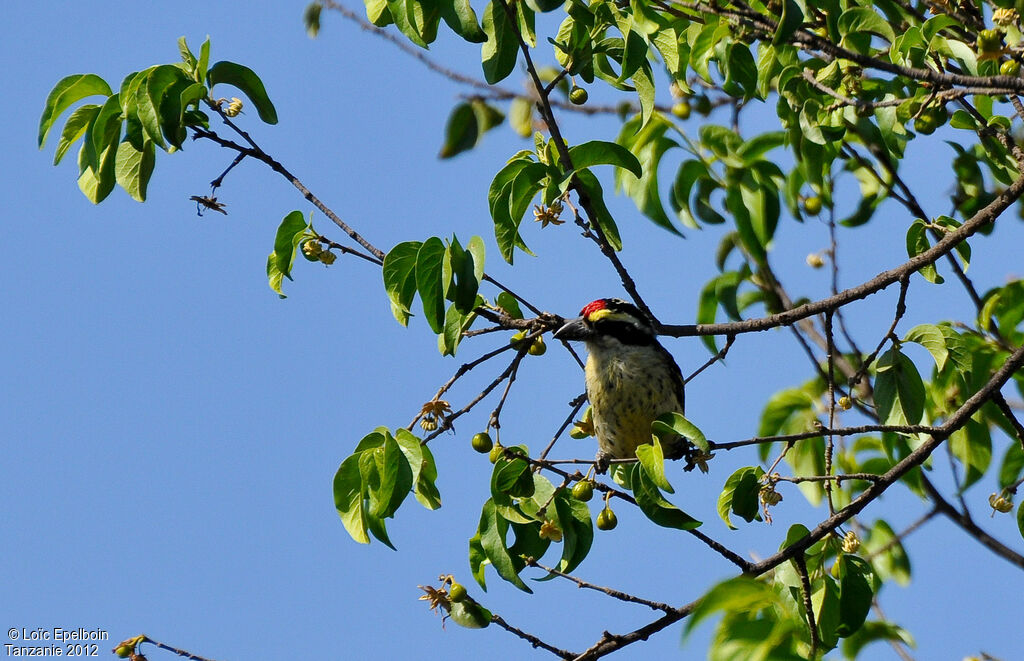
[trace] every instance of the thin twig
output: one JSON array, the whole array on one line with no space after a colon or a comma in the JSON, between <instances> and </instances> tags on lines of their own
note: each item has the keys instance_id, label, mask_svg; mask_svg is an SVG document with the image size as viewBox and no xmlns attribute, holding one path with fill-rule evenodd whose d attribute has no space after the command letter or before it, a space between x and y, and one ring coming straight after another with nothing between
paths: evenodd
<instances>
[{"instance_id":1,"label":"thin twig","mask_svg":"<svg viewBox=\"0 0 1024 661\"><path fill-rule=\"evenodd\" d=\"M538 648L543 649L563 659L572 659L576 656L571 652L557 648L545 642L539 638L507 623L502 617L493 612L491 622L522 639L530 643L533 648Z\"/></svg>"},{"instance_id":2,"label":"thin twig","mask_svg":"<svg viewBox=\"0 0 1024 661\"><path fill-rule=\"evenodd\" d=\"M793 559L801 581L801 594L804 611L808 626L811 644L811 648L809 656L812 659L816 658L820 642L811 599L811 586L807 568L805 558L803 553L799 553Z\"/></svg>"},{"instance_id":3,"label":"thin twig","mask_svg":"<svg viewBox=\"0 0 1024 661\"><path fill-rule=\"evenodd\" d=\"M529 566L542 569L552 576L560 577L571 581L579 587L601 592L613 598L621 601L643 605L655 610L659 610L666 613L672 612L676 609L667 604L644 599L612 588L597 585L550 567L543 565L532 558L527 558L526 562Z\"/></svg>"}]
</instances>

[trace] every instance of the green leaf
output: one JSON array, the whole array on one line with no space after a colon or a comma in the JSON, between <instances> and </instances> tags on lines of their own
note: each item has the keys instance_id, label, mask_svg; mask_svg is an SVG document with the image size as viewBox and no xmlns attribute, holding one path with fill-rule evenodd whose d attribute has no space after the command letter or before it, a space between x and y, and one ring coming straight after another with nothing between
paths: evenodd
<instances>
[{"instance_id":1,"label":"green leaf","mask_svg":"<svg viewBox=\"0 0 1024 661\"><path fill-rule=\"evenodd\" d=\"M906 243L908 256L912 258L929 249L931 246L927 236L927 229L923 220L917 218L908 230L906 237ZM922 267L919 271L925 279L934 284L940 284L945 281L938 273L933 262Z\"/></svg>"},{"instance_id":2,"label":"green leaf","mask_svg":"<svg viewBox=\"0 0 1024 661\"><path fill-rule=\"evenodd\" d=\"M275 108L269 98L263 83L254 71L243 65L228 61L221 61L214 64L207 73L207 85L211 88L220 83L231 85L237 88L246 95L256 108L261 120L268 124L276 124L278 120Z\"/></svg>"},{"instance_id":3,"label":"green leaf","mask_svg":"<svg viewBox=\"0 0 1024 661\"><path fill-rule=\"evenodd\" d=\"M438 17L435 7L432 2L429 6L424 3L411 0L387 0L387 6L390 17L398 28L408 39L421 48L427 48L427 44L433 40L434 34L428 34L426 12L428 8Z\"/></svg>"},{"instance_id":4,"label":"green leaf","mask_svg":"<svg viewBox=\"0 0 1024 661\"><path fill-rule=\"evenodd\" d=\"M646 125L654 115L653 114L655 107L655 86L653 74L650 64L645 61L642 66L634 73L631 80L637 92L641 110L642 126Z\"/></svg>"},{"instance_id":5,"label":"green leaf","mask_svg":"<svg viewBox=\"0 0 1024 661\"><path fill-rule=\"evenodd\" d=\"M795 0L785 0L782 4L782 15L771 42L773 46L779 46L784 44L788 44L790 38L797 29L799 29L803 21L803 15L799 5Z\"/></svg>"},{"instance_id":6,"label":"green leaf","mask_svg":"<svg viewBox=\"0 0 1024 661\"><path fill-rule=\"evenodd\" d=\"M1019 443L1011 443L1007 448L1000 466L998 481L999 488L1005 488L1016 482L1024 471L1024 452Z\"/></svg>"},{"instance_id":7,"label":"green leaf","mask_svg":"<svg viewBox=\"0 0 1024 661\"><path fill-rule=\"evenodd\" d=\"M991 433L987 425L970 419L967 424L952 434L949 439L950 449L963 466L965 470L960 488L961 492L965 491L983 476L991 463L992 453Z\"/></svg>"},{"instance_id":8,"label":"green leaf","mask_svg":"<svg viewBox=\"0 0 1024 661\"><path fill-rule=\"evenodd\" d=\"M1018 529L1022 537L1024 537L1024 501L1022 501L1020 505L1018 505L1017 517L1017 521Z\"/></svg>"},{"instance_id":9,"label":"green leaf","mask_svg":"<svg viewBox=\"0 0 1024 661\"><path fill-rule=\"evenodd\" d=\"M158 110L160 98L154 99L149 95L150 81L155 78L154 88L160 87L160 81L166 79L167 81L164 86L171 84L178 73L172 70L178 68L167 65L153 67L139 74L135 80L128 87L128 93L135 89L135 97L133 101L127 100L126 105L133 107L136 115L150 139L158 146L167 149L160 126Z\"/></svg>"},{"instance_id":10,"label":"green leaf","mask_svg":"<svg viewBox=\"0 0 1024 661\"><path fill-rule=\"evenodd\" d=\"M398 244L388 252L383 261L382 272L385 289L391 302L392 313L401 325L406 326L411 315L410 308L417 289L416 274L416 265L417 255L422 243L418 241L408 241Z\"/></svg>"},{"instance_id":11,"label":"green leaf","mask_svg":"<svg viewBox=\"0 0 1024 661\"><path fill-rule=\"evenodd\" d=\"M596 222L603 232L610 246L616 251L622 250L622 242L615 222L604 202L603 190L596 176L587 169L576 173L577 178L586 191L597 217Z\"/></svg>"},{"instance_id":12,"label":"green leaf","mask_svg":"<svg viewBox=\"0 0 1024 661\"><path fill-rule=\"evenodd\" d=\"M703 452L709 452L709 444L702 431L682 414L677 412L670 412L658 416L652 423L652 432L663 439L678 435L686 438Z\"/></svg>"},{"instance_id":13,"label":"green leaf","mask_svg":"<svg viewBox=\"0 0 1024 661\"><path fill-rule=\"evenodd\" d=\"M522 319L523 315L518 302L514 296L507 292L504 291L499 293L496 299L496 304L505 311L506 314L515 319Z\"/></svg>"},{"instance_id":14,"label":"green leaf","mask_svg":"<svg viewBox=\"0 0 1024 661\"><path fill-rule=\"evenodd\" d=\"M727 480L718 500L717 509L719 515L730 529L736 529L731 520L730 513L734 513L741 517L748 522L761 518L758 510L759 504L760 480L764 473L763 468L750 466L738 469Z\"/></svg>"},{"instance_id":15,"label":"green leaf","mask_svg":"<svg viewBox=\"0 0 1024 661\"><path fill-rule=\"evenodd\" d=\"M155 147L151 140L142 139L141 148L126 137L118 146L115 161L115 176L117 183L123 187L134 200L144 202L146 198L147 186L155 165Z\"/></svg>"},{"instance_id":16,"label":"green leaf","mask_svg":"<svg viewBox=\"0 0 1024 661\"><path fill-rule=\"evenodd\" d=\"M675 492L665 475L664 454L660 441L654 439L652 443L637 446L635 453L646 474L654 485L660 489L669 493Z\"/></svg>"},{"instance_id":17,"label":"green leaf","mask_svg":"<svg viewBox=\"0 0 1024 661\"><path fill-rule=\"evenodd\" d=\"M658 168L664 154L670 149L679 146L676 142L665 135L672 125L659 116L639 131L635 138L630 132L639 125L632 121L623 126L617 140L635 153L642 167L642 174L638 176L634 173L616 171L616 182L633 201L639 210L658 225L676 234L680 235L665 212L658 183Z\"/></svg>"},{"instance_id":18,"label":"green leaf","mask_svg":"<svg viewBox=\"0 0 1024 661\"><path fill-rule=\"evenodd\" d=\"M835 646L838 640L837 633L841 620L838 586L831 576L825 575L819 587L811 593L812 606L822 646L826 649L830 649Z\"/></svg>"},{"instance_id":19,"label":"green leaf","mask_svg":"<svg viewBox=\"0 0 1024 661\"><path fill-rule=\"evenodd\" d=\"M290 272L293 265L299 237L304 233L308 226L302 211L295 210L286 215L280 224L276 234L273 253L278 270L286 277L291 279Z\"/></svg>"},{"instance_id":20,"label":"green leaf","mask_svg":"<svg viewBox=\"0 0 1024 661\"><path fill-rule=\"evenodd\" d=\"M910 425L920 423L924 412L925 390L923 382L914 363L897 349L893 348L882 355L875 364L877 373L874 389L874 397L880 420L886 425Z\"/></svg>"},{"instance_id":21,"label":"green leaf","mask_svg":"<svg viewBox=\"0 0 1024 661\"><path fill-rule=\"evenodd\" d=\"M850 636L861 628L870 610L874 594L872 589L873 571L868 563L861 558L853 555L844 554L838 559L839 571L839 623L836 629L836 635L844 638Z\"/></svg>"},{"instance_id":22,"label":"green leaf","mask_svg":"<svg viewBox=\"0 0 1024 661\"><path fill-rule=\"evenodd\" d=\"M108 84L101 78L93 74L75 74L64 78L56 84L47 97L39 125L38 140L39 148L43 147L52 126L56 119L75 102L92 95L102 95L109 96L113 93Z\"/></svg>"},{"instance_id":23,"label":"green leaf","mask_svg":"<svg viewBox=\"0 0 1024 661\"><path fill-rule=\"evenodd\" d=\"M407 430L401 428L395 431L395 440L404 455L411 470L411 483L414 495L421 504L428 509L433 510L437 509L441 506L440 495L434 483L437 477L437 471L433 456L428 447L422 444L420 439Z\"/></svg>"},{"instance_id":24,"label":"green leaf","mask_svg":"<svg viewBox=\"0 0 1024 661\"><path fill-rule=\"evenodd\" d=\"M489 562L481 543L479 529L474 536L469 541L469 560L471 572L474 578L480 587L486 591L486 577L484 571L485 567Z\"/></svg>"},{"instance_id":25,"label":"green leaf","mask_svg":"<svg viewBox=\"0 0 1024 661\"><path fill-rule=\"evenodd\" d=\"M617 166L639 177L643 174L641 164L631 152L621 145L612 142L600 141L591 141L569 148L569 155L575 169L579 170L597 165L605 164Z\"/></svg>"},{"instance_id":26,"label":"green leaf","mask_svg":"<svg viewBox=\"0 0 1024 661\"><path fill-rule=\"evenodd\" d=\"M475 114L471 105L466 101L456 106L449 116L445 131L444 141L438 156L443 159L450 158L462 152L470 150L475 146L480 132Z\"/></svg>"},{"instance_id":27,"label":"green leaf","mask_svg":"<svg viewBox=\"0 0 1024 661\"><path fill-rule=\"evenodd\" d=\"M520 235L518 229L530 200L543 186L542 180L548 175L547 166L532 161L527 158L514 158L493 178L488 194L489 207L494 224L496 241L503 258L511 265L516 247L532 255Z\"/></svg>"},{"instance_id":28,"label":"green leaf","mask_svg":"<svg viewBox=\"0 0 1024 661\"><path fill-rule=\"evenodd\" d=\"M363 513L368 531L377 539L394 550L395 548L389 538L383 518L375 514L374 499L379 497L379 493L381 478L378 468L378 463L375 459L373 451L366 451L359 454L359 467L362 489L364 497Z\"/></svg>"},{"instance_id":29,"label":"green leaf","mask_svg":"<svg viewBox=\"0 0 1024 661\"><path fill-rule=\"evenodd\" d=\"M587 556L592 545L594 533L590 515L590 510L587 504L568 497L564 490L556 493L554 500L559 521L563 531L563 552L557 569L564 573L572 572Z\"/></svg>"},{"instance_id":30,"label":"green leaf","mask_svg":"<svg viewBox=\"0 0 1024 661\"><path fill-rule=\"evenodd\" d=\"M883 581L892 580L902 586L908 585L911 579L911 567L909 558L895 532L885 520L878 519L872 526L869 534L863 544L866 553L872 557L872 563L875 571Z\"/></svg>"},{"instance_id":31,"label":"green leaf","mask_svg":"<svg viewBox=\"0 0 1024 661\"><path fill-rule=\"evenodd\" d=\"M762 581L744 576L739 576L720 583L715 586L704 595L685 623L683 631L684 642L693 630L703 621L712 615L720 611L728 613L747 613L756 612L778 603L779 599L771 586Z\"/></svg>"},{"instance_id":32,"label":"green leaf","mask_svg":"<svg viewBox=\"0 0 1024 661\"><path fill-rule=\"evenodd\" d=\"M83 147L90 166L94 170L98 169L100 162L100 155L111 146L116 152L116 146L119 141L122 121L121 108L119 96L115 94L108 98L87 128L83 140Z\"/></svg>"},{"instance_id":33,"label":"green leaf","mask_svg":"<svg viewBox=\"0 0 1024 661\"><path fill-rule=\"evenodd\" d=\"M911 647L916 647L913 637L903 628L890 622L867 621L859 630L849 637L844 639L841 648L844 657L848 659L857 658L861 650L869 643L882 640L900 642Z\"/></svg>"},{"instance_id":34,"label":"green leaf","mask_svg":"<svg viewBox=\"0 0 1024 661\"><path fill-rule=\"evenodd\" d=\"M99 163L98 169L90 165L87 147L90 143L88 133L78 154L78 162L80 173L77 183L81 191L92 203L97 204L107 197L114 187L116 178L114 170L117 147L116 139L104 148L98 159Z\"/></svg>"},{"instance_id":35,"label":"green leaf","mask_svg":"<svg viewBox=\"0 0 1024 661\"><path fill-rule=\"evenodd\" d=\"M534 493L535 485L529 462L519 457L510 458L502 457L495 465L492 473L491 486L491 494L499 502L502 496L525 498L531 497Z\"/></svg>"},{"instance_id":36,"label":"green leaf","mask_svg":"<svg viewBox=\"0 0 1024 661\"><path fill-rule=\"evenodd\" d=\"M724 69L725 80L722 87L723 91L734 97L740 96L748 100L757 94L757 86L758 74L757 65L747 45L742 43L733 43L728 48L728 55Z\"/></svg>"},{"instance_id":37,"label":"green leaf","mask_svg":"<svg viewBox=\"0 0 1024 661\"><path fill-rule=\"evenodd\" d=\"M784 145L786 138L786 133L781 131L773 131L759 134L750 139L745 141L736 149L735 154L745 165L750 165L760 160L767 152Z\"/></svg>"},{"instance_id":38,"label":"green leaf","mask_svg":"<svg viewBox=\"0 0 1024 661\"><path fill-rule=\"evenodd\" d=\"M534 104L528 99L524 97L515 97L510 104L508 116L510 125L515 132L522 137L527 138L533 134L533 114Z\"/></svg>"},{"instance_id":39,"label":"green leaf","mask_svg":"<svg viewBox=\"0 0 1024 661\"><path fill-rule=\"evenodd\" d=\"M73 112L65 124L55 153L53 164L56 165L61 161L68 150L76 141L84 135L88 127L94 120L100 109L100 105L88 104L80 107Z\"/></svg>"},{"instance_id":40,"label":"green leaf","mask_svg":"<svg viewBox=\"0 0 1024 661\"><path fill-rule=\"evenodd\" d=\"M845 10L840 16L837 25L839 32L843 37L844 42L852 35L861 35L867 33L874 34L892 43L895 39L895 33L891 24L881 16L868 7L856 7Z\"/></svg>"},{"instance_id":41,"label":"green leaf","mask_svg":"<svg viewBox=\"0 0 1024 661\"><path fill-rule=\"evenodd\" d=\"M515 29L498 0L491 0L485 9L483 19L483 31L487 37L487 41L482 44L482 59L484 75L487 82L493 85L504 79L514 70L518 54L519 44Z\"/></svg>"},{"instance_id":42,"label":"green leaf","mask_svg":"<svg viewBox=\"0 0 1024 661\"><path fill-rule=\"evenodd\" d=\"M488 37L480 27L477 16L468 0L439 0L441 16L447 25L457 34L467 41L473 43L483 43Z\"/></svg>"},{"instance_id":43,"label":"green leaf","mask_svg":"<svg viewBox=\"0 0 1024 661\"><path fill-rule=\"evenodd\" d=\"M690 203L691 193L695 184L700 180L708 178L709 174L707 166L703 161L694 159L685 161L681 164L672 187L670 200L674 209L684 226L696 229L701 228L693 214Z\"/></svg>"},{"instance_id":44,"label":"green leaf","mask_svg":"<svg viewBox=\"0 0 1024 661\"><path fill-rule=\"evenodd\" d=\"M210 40L208 36L200 47L200 54L196 66L194 74L194 78L198 83L207 80L210 46Z\"/></svg>"},{"instance_id":45,"label":"green leaf","mask_svg":"<svg viewBox=\"0 0 1024 661\"><path fill-rule=\"evenodd\" d=\"M435 334L443 333L445 319L444 286L442 279L443 261L446 249L443 242L438 237L431 237L422 244L417 252L415 269L416 287L420 297L425 317L430 327Z\"/></svg>"},{"instance_id":46,"label":"green leaf","mask_svg":"<svg viewBox=\"0 0 1024 661\"><path fill-rule=\"evenodd\" d=\"M364 507L365 490L359 468L360 454L354 454L342 462L334 478L333 487L336 508L348 533L358 543L369 544L370 540L367 534L367 525Z\"/></svg>"},{"instance_id":47,"label":"green leaf","mask_svg":"<svg viewBox=\"0 0 1024 661\"><path fill-rule=\"evenodd\" d=\"M521 565L510 555L506 540L509 525L507 521L498 515L493 500L488 499L483 507L477 533L480 545L486 557L501 577L525 592L532 593L531 589L522 581L518 574Z\"/></svg>"},{"instance_id":48,"label":"green leaf","mask_svg":"<svg viewBox=\"0 0 1024 661\"><path fill-rule=\"evenodd\" d=\"M630 476L633 492L638 506L645 515L659 526L684 530L692 530L703 524L687 514L665 499L662 495L642 464L634 464Z\"/></svg>"},{"instance_id":49,"label":"green leaf","mask_svg":"<svg viewBox=\"0 0 1024 661\"><path fill-rule=\"evenodd\" d=\"M455 355L457 348L461 341L463 334L471 325L476 318L476 314L471 312L467 314L462 313L452 304L445 313L445 324L443 332L438 335L438 345L441 355ZM476 300L482 304L482 297Z\"/></svg>"},{"instance_id":50,"label":"green leaf","mask_svg":"<svg viewBox=\"0 0 1024 661\"><path fill-rule=\"evenodd\" d=\"M938 326L930 324L921 324L910 329L905 335L901 342L913 342L919 344L927 349L935 361L938 370L941 371L945 365L949 352L946 346L945 336Z\"/></svg>"},{"instance_id":51,"label":"green leaf","mask_svg":"<svg viewBox=\"0 0 1024 661\"><path fill-rule=\"evenodd\" d=\"M191 70L196 66L197 61L187 44L186 38L183 36L178 39L179 52L182 58L183 63Z\"/></svg>"}]
</instances>

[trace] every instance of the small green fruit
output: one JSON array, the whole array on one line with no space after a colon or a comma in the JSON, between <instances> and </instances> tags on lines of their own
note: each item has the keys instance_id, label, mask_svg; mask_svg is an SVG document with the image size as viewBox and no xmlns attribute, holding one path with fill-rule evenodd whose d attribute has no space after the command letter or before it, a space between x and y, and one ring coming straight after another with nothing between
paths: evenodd
<instances>
[{"instance_id":1,"label":"small green fruit","mask_svg":"<svg viewBox=\"0 0 1024 661\"><path fill-rule=\"evenodd\" d=\"M993 29L987 29L979 32L977 38L977 49L980 55L991 55L1002 51L1002 43L1003 35L1001 31Z\"/></svg>"},{"instance_id":2,"label":"small green fruit","mask_svg":"<svg viewBox=\"0 0 1024 661\"><path fill-rule=\"evenodd\" d=\"M914 130L924 135L930 135L939 127L935 117L930 113L927 112L914 119Z\"/></svg>"},{"instance_id":3,"label":"small green fruit","mask_svg":"<svg viewBox=\"0 0 1024 661\"><path fill-rule=\"evenodd\" d=\"M475 434L472 438L471 443L474 450L482 454L491 452L494 446L493 442L489 434L485 432Z\"/></svg>"},{"instance_id":4,"label":"small green fruit","mask_svg":"<svg viewBox=\"0 0 1024 661\"><path fill-rule=\"evenodd\" d=\"M569 93L569 99L572 104L577 105L582 105L586 103L589 96L586 90L577 86L573 86Z\"/></svg>"},{"instance_id":5,"label":"small green fruit","mask_svg":"<svg viewBox=\"0 0 1024 661\"><path fill-rule=\"evenodd\" d=\"M489 454L489 459L492 464L494 464L503 456L504 452L504 447L499 443L494 445Z\"/></svg>"},{"instance_id":6,"label":"small green fruit","mask_svg":"<svg viewBox=\"0 0 1024 661\"><path fill-rule=\"evenodd\" d=\"M1005 76L1016 77L1020 74L1020 63L1015 60L1007 60L1001 64L999 71L1000 74Z\"/></svg>"},{"instance_id":7,"label":"small green fruit","mask_svg":"<svg viewBox=\"0 0 1024 661\"><path fill-rule=\"evenodd\" d=\"M128 658L133 652L135 646L127 645L122 645L115 648L114 652L118 657L123 658Z\"/></svg>"},{"instance_id":8,"label":"small green fruit","mask_svg":"<svg viewBox=\"0 0 1024 661\"><path fill-rule=\"evenodd\" d=\"M818 196L813 196L803 199L803 207L805 212L810 215L816 215L820 213L822 209L822 199Z\"/></svg>"},{"instance_id":9,"label":"small green fruit","mask_svg":"<svg viewBox=\"0 0 1024 661\"><path fill-rule=\"evenodd\" d=\"M546 346L544 342L542 337L538 336L538 337L534 339L528 351L529 354L533 356L540 356L546 354Z\"/></svg>"},{"instance_id":10,"label":"small green fruit","mask_svg":"<svg viewBox=\"0 0 1024 661\"><path fill-rule=\"evenodd\" d=\"M684 100L676 103L672 106L671 111L673 115L681 119L685 120L690 117L692 108L689 102Z\"/></svg>"},{"instance_id":11,"label":"small green fruit","mask_svg":"<svg viewBox=\"0 0 1024 661\"><path fill-rule=\"evenodd\" d=\"M572 488L571 492L574 498L583 502L587 502L592 499L594 490L592 482L585 480L576 483Z\"/></svg>"},{"instance_id":12,"label":"small green fruit","mask_svg":"<svg viewBox=\"0 0 1024 661\"><path fill-rule=\"evenodd\" d=\"M467 596L467 591L465 587L458 583L452 583L449 589L449 597L452 602L460 602L465 600Z\"/></svg>"},{"instance_id":13,"label":"small green fruit","mask_svg":"<svg viewBox=\"0 0 1024 661\"><path fill-rule=\"evenodd\" d=\"M603 531L609 531L613 529L617 526L617 518L614 512L610 508L606 507L597 515L596 524L597 528Z\"/></svg>"}]
</instances>

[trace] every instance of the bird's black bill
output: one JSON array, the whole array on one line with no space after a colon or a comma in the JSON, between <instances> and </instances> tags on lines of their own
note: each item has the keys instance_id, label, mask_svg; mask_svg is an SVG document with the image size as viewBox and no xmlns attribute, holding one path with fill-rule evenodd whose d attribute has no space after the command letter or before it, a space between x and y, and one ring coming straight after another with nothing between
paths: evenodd
<instances>
[{"instance_id":1,"label":"bird's black bill","mask_svg":"<svg viewBox=\"0 0 1024 661\"><path fill-rule=\"evenodd\" d=\"M575 341L582 341L590 338L593 334L593 330L587 326L582 317L580 317L569 321L556 331L553 336L556 340Z\"/></svg>"}]
</instances>

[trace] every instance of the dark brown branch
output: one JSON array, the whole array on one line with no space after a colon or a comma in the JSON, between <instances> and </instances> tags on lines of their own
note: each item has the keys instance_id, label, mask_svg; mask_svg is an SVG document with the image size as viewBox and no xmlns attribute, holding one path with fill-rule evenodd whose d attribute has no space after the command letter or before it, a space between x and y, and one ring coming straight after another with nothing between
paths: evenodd
<instances>
[{"instance_id":1,"label":"dark brown branch","mask_svg":"<svg viewBox=\"0 0 1024 661\"><path fill-rule=\"evenodd\" d=\"M220 145L265 163L273 170L287 179L294 187L298 189L304 198L311 203L354 240L378 259L383 260L385 253L374 246L340 218L316 196L306 188L302 182L279 162L253 143L253 147L246 147L224 138L209 130L193 127L196 137L208 139Z\"/></svg>"},{"instance_id":2,"label":"dark brown branch","mask_svg":"<svg viewBox=\"0 0 1024 661\"><path fill-rule=\"evenodd\" d=\"M805 558L803 553L799 553L793 559L801 581L801 599L808 626L811 644L810 656L813 660L816 657L820 642L811 599L811 586L807 568Z\"/></svg>"},{"instance_id":3,"label":"dark brown branch","mask_svg":"<svg viewBox=\"0 0 1024 661\"><path fill-rule=\"evenodd\" d=\"M193 654L185 650L173 647L155 640L145 635L140 643L149 643L159 648L173 653L179 656L195 661L213 661L210 659Z\"/></svg>"},{"instance_id":4,"label":"dark brown branch","mask_svg":"<svg viewBox=\"0 0 1024 661\"><path fill-rule=\"evenodd\" d=\"M538 648L543 649L563 659L573 659L575 655L571 652L557 648L545 642L539 638L507 623L503 618L497 614L492 614L492 618L491 622L522 639L530 643L533 648Z\"/></svg>"},{"instance_id":5,"label":"dark brown branch","mask_svg":"<svg viewBox=\"0 0 1024 661\"><path fill-rule=\"evenodd\" d=\"M735 340L735 335L727 335L726 343L720 351L687 377L684 379L684 385L688 383L705 370L712 365L716 363L724 360L728 352Z\"/></svg>"},{"instance_id":6,"label":"dark brown branch","mask_svg":"<svg viewBox=\"0 0 1024 661\"><path fill-rule=\"evenodd\" d=\"M652 635L679 621L689 615L700 601L694 601L665 615L650 623L626 634L618 635L605 632L599 641L579 655L574 657L574 661L588 661L599 658L633 643L646 640Z\"/></svg>"},{"instance_id":7,"label":"dark brown branch","mask_svg":"<svg viewBox=\"0 0 1024 661\"><path fill-rule=\"evenodd\" d=\"M954 432L961 428L982 405L1011 378L1014 372L1024 366L1024 347L1017 349L978 392L973 395L940 426L933 432L929 438L883 475L879 481L872 484L847 506L826 519L807 535L783 550L751 566L750 574L759 575L793 558L796 554L801 553L855 515L913 468L924 462L938 446ZM1024 569L1024 557L1019 565Z\"/></svg>"},{"instance_id":8,"label":"dark brown branch","mask_svg":"<svg viewBox=\"0 0 1024 661\"><path fill-rule=\"evenodd\" d=\"M668 613L677 610L666 604L645 599L611 588L597 585L550 567L541 564L531 557L526 561L529 566L541 569L551 575L563 578L573 582L579 587L601 592L613 598L621 601L643 605L655 610L659 610Z\"/></svg>"},{"instance_id":9,"label":"dark brown branch","mask_svg":"<svg viewBox=\"0 0 1024 661\"><path fill-rule=\"evenodd\" d=\"M1014 430L1018 441L1021 445L1024 450L1024 426L1016 416L1009 404L1003 396L1001 392L997 392L991 399L1007 419Z\"/></svg>"},{"instance_id":10,"label":"dark brown branch","mask_svg":"<svg viewBox=\"0 0 1024 661\"><path fill-rule=\"evenodd\" d=\"M728 450L746 446L777 442L790 442L819 437L823 435L846 436L865 433L888 432L907 434L933 433L941 430L941 427L926 425L886 425L873 424L849 427L827 428L793 434L764 437L754 437L738 441L722 442L709 441L709 450Z\"/></svg>"},{"instance_id":11,"label":"dark brown branch","mask_svg":"<svg viewBox=\"0 0 1024 661\"><path fill-rule=\"evenodd\" d=\"M835 295L766 317L730 323L683 325L661 325L658 330L661 334L675 337L755 332L792 324L804 319L867 297L918 271L953 250L957 244L968 238L993 221L1024 193L1024 177L1018 179L988 205L980 210L958 228L948 233L930 248L897 267L883 272L862 284L845 290Z\"/></svg>"},{"instance_id":12,"label":"dark brown branch","mask_svg":"<svg viewBox=\"0 0 1024 661\"><path fill-rule=\"evenodd\" d=\"M980 543L995 554L1020 568L1024 570L1024 556L1011 549L979 527L967 513L958 510L942 496L926 477L922 476L922 485L938 511L959 526Z\"/></svg>"}]
</instances>

